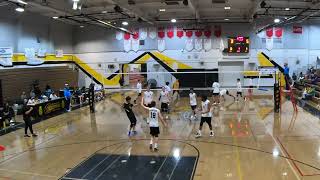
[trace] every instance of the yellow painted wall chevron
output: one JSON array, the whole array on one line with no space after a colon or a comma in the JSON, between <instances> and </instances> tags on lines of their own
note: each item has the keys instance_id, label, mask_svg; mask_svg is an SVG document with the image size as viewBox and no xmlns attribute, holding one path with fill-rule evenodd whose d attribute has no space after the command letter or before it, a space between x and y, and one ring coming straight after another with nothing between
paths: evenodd
<instances>
[{"instance_id":1,"label":"yellow painted wall chevron","mask_svg":"<svg viewBox=\"0 0 320 180\"><path fill-rule=\"evenodd\" d=\"M102 74L98 72L92 68L86 63L74 55L64 55L63 57L59 58L57 57L53 54L47 54L45 58L38 58L47 62L54 61L56 62L59 61L68 63L73 62L75 63L83 69L89 74L93 77L98 81L104 85L109 86L117 86L119 85L120 75L116 75L115 77L110 80L109 80ZM12 60L14 62L27 62L27 58L23 55L25 54L14 54Z\"/></svg>"},{"instance_id":2,"label":"yellow painted wall chevron","mask_svg":"<svg viewBox=\"0 0 320 180\"><path fill-rule=\"evenodd\" d=\"M169 57L159 52L153 52L151 53L155 56L170 67L171 68L173 69L174 68L174 64L176 64L179 66L176 68L181 69L192 69L192 66L190 66L179 61Z\"/></svg>"}]
</instances>

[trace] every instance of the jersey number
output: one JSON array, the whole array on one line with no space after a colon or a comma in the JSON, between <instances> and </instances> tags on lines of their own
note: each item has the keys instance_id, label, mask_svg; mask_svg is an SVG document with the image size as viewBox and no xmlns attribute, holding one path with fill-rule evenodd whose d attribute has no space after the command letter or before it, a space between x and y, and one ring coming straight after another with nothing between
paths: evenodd
<instances>
[{"instance_id":1,"label":"jersey number","mask_svg":"<svg viewBox=\"0 0 320 180\"><path fill-rule=\"evenodd\" d=\"M150 112L150 117L153 119L155 119L157 114L156 112Z\"/></svg>"}]
</instances>

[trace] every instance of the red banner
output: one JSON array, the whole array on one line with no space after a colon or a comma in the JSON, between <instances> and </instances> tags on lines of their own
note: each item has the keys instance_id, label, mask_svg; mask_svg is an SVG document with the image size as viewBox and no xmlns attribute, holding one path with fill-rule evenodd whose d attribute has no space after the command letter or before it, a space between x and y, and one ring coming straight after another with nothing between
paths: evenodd
<instances>
[{"instance_id":1,"label":"red banner","mask_svg":"<svg viewBox=\"0 0 320 180\"><path fill-rule=\"evenodd\" d=\"M186 35L189 39L190 38L193 36L193 31L186 31Z\"/></svg>"},{"instance_id":2,"label":"red banner","mask_svg":"<svg viewBox=\"0 0 320 180\"><path fill-rule=\"evenodd\" d=\"M212 34L211 30L209 29L204 31L204 35L208 38L210 38Z\"/></svg>"},{"instance_id":3,"label":"red banner","mask_svg":"<svg viewBox=\"0 0 320 180\"><path fill-rule=\"evenodd\" d=\"M131 36L130 33L126 33L128 32L124 33L124 38L125 40L129 40Z\"/></svg>"},{"instance_id":4,"label":"red banner","mask_svg":"<svg viewBox=\"0 0 320 180\"><path fill-rule=\"evenodd\" d=\"M300 34L304 33L303 32L303 30L302 26L293 26L293 33Z\"/></svg>"},{"instance_id":5,"label":"red banner","mask_svg":"<svg viewBox=\"0 0 320 180\"><path fill-rule=\"evenodd\" d=\"M196 31L195 33L196 37L201 37L203 33L201 30L200 31Z\"/></svg>"},{"instance_id":6,"label":"red banner","mask_svg":"<svg viewBox=\"0 0 320 180\"><path fill-rule=\"evenodd\" d=\"M174 28L172 27L168 27L167 30L167 37L171 39L172 37L173 39L174 33Z\"/></svg>"},{"instance_id":7,"label":"red banner","mask_svg":"<svg viewBox=\"0 0 320 180\"><path fill-rule=\"evenodd\" d=\"M283 35L283 29L278 27L274 29L275 31L275 35L277 38L281 38Z\"/></svg>"},{"instance_id":8,"label":"red banner","mask_svg":"<svg viewBox=\"0 0 320 180\"><path fill-rule=\"evenodd\" d=\"M214 35L217 37L221 37L222 33L222 29L221 26L216 25L215 27L214 25Z\"/></svg>"},{"instance_id":9,"label":"red banner","mask_svg":"<svg viewBox=\"0 0 320 180\"><path fill-rule=\"evenodd\" d=\"M184 34L183 28L177 28L177 32L175 33L177 33L177 37L181 38L185 35Z\"/></svg>"},{"instance_id":10,"label":"red banner","mask_svg":"<svg viewBox=\"0 0 320 180\"><path fill-rule=\"evenodd\" d=\"M162 38L161 39L165 37L165 35L164 28L159 28L158 31L158 38Z\"/></svg>"},{"instance_id":11,"label":"red banner","mask_svg":"<svg viewBox=\"0 0 320 180\"><path fill-rule=\"evenodd\" d=\"M269 39L270 38L273 36L273 28L270 28L266 30L266 35Z\"/></svg>"}]
</instances>

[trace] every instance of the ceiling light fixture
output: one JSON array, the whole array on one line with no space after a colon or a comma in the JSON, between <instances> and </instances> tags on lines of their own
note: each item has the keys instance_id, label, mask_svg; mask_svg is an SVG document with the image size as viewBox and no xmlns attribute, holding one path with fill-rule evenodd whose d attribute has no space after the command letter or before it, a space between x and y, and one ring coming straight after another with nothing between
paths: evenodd
<instances>
[{"instance_id":1,"label":"ceiling light fixture","mask_svg":"<svg viewBox=\"0 0 320 180\"><path fill-rule=\"evenodd\" d=\"M274 23L280 23L280 19L279 18L275 18L277 19L274 19Z\"/></svg>"},{"instance_id":2,"label":"ceiling light fixture","mask_svg":"<svg viewBox=\"0 0 320 180\"><path fill-rule=\"evenodd\" d=\"M172 24L173 23L176 23L178 21L175 19L171 19Z\"/></svg>"},{"instance_id":3,"label":"ceiling light fixture","mask_svg":"<svg viewBox=\"0 0 320 180\"><path fill-rule=\"evenodd\" d=\"M231 19L226 18L223 20L228 21Z\"/></svg>"},{"instance_id":4,"label":"ceiling light fixture","mask_svg":"<svg viewBox=\"0 0 320 180\"><path fill-rule=\"evenodd\" d=\"M159 9L160 12L165 12L167 10L165 9Z\"/></svg>"},{"instance_id":5,"label":"ceiling light fixture","mask_svg":"<svg viewBox=\"0 0 320 180\"><path fill-rule=\"evenodd\" d=\"M18 12L24 12L26 10L22 7L17 7L15 10Z\"/></svg>"},{"instance_id":6,"label":"ceiling light fixture","mask_svg":"<svg viewBox=\"0 0 320 180\"><path fill-rule=\"evenodd\" d=\"M57 16L55 16L51 18L55 19L58 19L60 17Z\"/></svg>"},{"instance_id":7,"label":"ceiling light fixture","mask_svg":"<svg viewBox=\"0 0 320 180\"><path fill-rule=\"evenodd\" d=\"M229 6L225 6L224 9L226 10L230 10L232 8Z\"/></svg>"},{"instance_id":8,"label":"ceiling light fixture","mask_svg":"<svg viewBox=\"0 0 320 180\"><path fill-rule=\"evenodd\" d=\"M82 26L81 24L80 28L84 28L83 24Z\"/></svg>"},{"instance_id":9,"label":"ceiling light fixture","mask_svg":"<svg viewBox=\"0 0 320 180\"><path fill-rule=\"evenodd\" d=\"M129 23L125 21L121 23L123 24L121 25L127 26Z\"/></svg>"},{"instance_id":10,"label":"ceiling light fixture","mask_svg":"<svg viewBox=\"0 0 320 180\"><path fill-rule=\"evenodd\" d=\"M106 14L108 12L106 11L102 11L103 14Z\"/></svg>"},{"instance_id":11,"label":"ceiling light fixture","mask_svg":"<svg viewBox=\"0 0 320 180\"><path fill-rule=\"evenodd\" d=\"M17 0L18 3L26 5L29 3L26 2L21 0Z\"/></svg>"},{"instance_id":12,"label":"ceiling light fixture","mask_svg":"<svg viewBox=\"0 0 320 180\"><path fill-rule=\"evenodd\" d=\"M284 9L287 11L290 11L290 8L288 7Z\"/></svg>"}]
</instances>

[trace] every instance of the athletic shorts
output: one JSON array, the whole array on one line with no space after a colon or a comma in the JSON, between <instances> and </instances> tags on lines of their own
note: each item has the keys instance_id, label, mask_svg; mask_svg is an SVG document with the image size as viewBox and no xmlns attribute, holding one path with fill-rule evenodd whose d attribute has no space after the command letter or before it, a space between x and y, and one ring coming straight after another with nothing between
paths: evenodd
<instances>
[{"instance_id":1,"label":"athletic shorts","mask_svg":"<svg viewBox=\"0 0 320 180\"><path fill-rule=\"evenodd\" d=\"M213 117L201 117L201 122L200 123L202 124L206 122L206 123L210 124L211 122L211 118Z\"/></svg>"},{"instance_id":2,"label":"athletic shorts","mask_svg":"<svg viewBox=\"0 0 320 180\"><path fill-rule=\"evenodd\" d=\"M242 92L237 92L237 96L238 95L242 96Z\"/></svg>"},{"instance_id":3,"label":"athletic shorts","mask_svg":"<svg viewBox=\"0 0 320 180\"><path fill-rule=\"evenodd\" d=\"M161 103L161 111L163 112L167 112L168 110L168 104L166 103Z\"/></svg>"},{"instance_id":4,"label":"athletic shorts","mask_svg":"<svg viewBox=\"0 0 320 180\"><path fill-rule=\"evenodd\" d=\"M150 135L157 137L158 137L158 136L160 133L160 128L158 127L150 127Z\"/></svg>"},{"instance_id":5,"label":"athletic shorts","mask_svg":"<svg viewBox=\"0 0 320 180\"><path fill-rule=\"evenodd\" d=\"M191 109L194 111L197 107L196 105L191 105Z\"/></svg>"},{"instance_id":6,"label":"athletic shorts","mask_svg":"<svg viewBox=\"0 0 320 180\"><path fill-rule=\"evenodd\" d=\"M128 116L130 123L132 126L135 126L137 122L136 118L133 114L133 116Z\"/></svg>"},{"instance_id":7,"label":"athletic shorts","mask_svg":"<svg viewBox=\"0 0 320 180\"><path fill-rule=\"evenodd\" d=\"M221 94L219 93L213 93L213 96L219 96Z\"/></svg>"}]
</instances>

